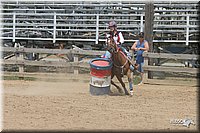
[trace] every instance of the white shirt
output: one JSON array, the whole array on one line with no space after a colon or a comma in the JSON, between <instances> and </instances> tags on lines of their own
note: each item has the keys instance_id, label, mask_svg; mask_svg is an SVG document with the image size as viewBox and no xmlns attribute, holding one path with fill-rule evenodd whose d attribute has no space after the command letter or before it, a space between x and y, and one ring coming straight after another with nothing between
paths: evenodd
<instances>
[{"instance_id":1,"label":"white shirt","mask_svg":"<svg viewBox=\"0 0 200 133\"><path fill-rule=\"evenodd\" d=\"M118 32L118 36L116 33L113 37L113 39L116 44L120 44L124 43L124 38L121 32ZM110 36L110 34L106 34L107 40L105 41L108 41L108 39Z\"/></svg>"}]
</instances>

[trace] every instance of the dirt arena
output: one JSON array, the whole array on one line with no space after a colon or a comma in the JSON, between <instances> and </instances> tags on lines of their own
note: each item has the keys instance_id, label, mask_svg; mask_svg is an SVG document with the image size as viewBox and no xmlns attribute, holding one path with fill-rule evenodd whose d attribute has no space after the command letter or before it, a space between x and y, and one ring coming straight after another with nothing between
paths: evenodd
<instances>
[{"instance_id":1,"label":"dirt arena","mask_svg":"<svg viewBox=\"0 0 200 133\"><path fill-rule=\"evenodd\" d=\"M154 130L198 130L198 111L197 107L198 103L197 98L198 85L194 82L189 82L189 84L175 85L177 81L174 79L171 85L166 83L162 85L156 84L143 84L139 86L134 86L134 96L132 97L122 95L118 95L117 91L113 86L111 89L114 95L92 96L89 92L89 85L90 75L85 74L81 74L78 76L68 74L63 77L52 74L52 75L41 76L39 75L36 81L12 80L6 80L2 81L4 90L3 109L3 130L69 130L67 131L75 130L114 130L118 131L123 130L133 130L131 131L139 130L143 131ZM184 119L189 118L194 121L195 125L192 125L188 128L180 124L176 125L172 124L173 119ZM129 86L127 82L125 86Z\"/></svg>"}]
</instances>

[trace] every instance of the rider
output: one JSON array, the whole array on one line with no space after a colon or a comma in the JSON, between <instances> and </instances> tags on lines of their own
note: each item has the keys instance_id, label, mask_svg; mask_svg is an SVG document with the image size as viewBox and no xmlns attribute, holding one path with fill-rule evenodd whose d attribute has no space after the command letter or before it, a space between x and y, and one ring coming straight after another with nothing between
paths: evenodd
<instances>
[{"instance_id":1,"label":"rider","mask_svg":"<svg viewBox=\"0 0 200 133\"><path fill-rule=\"evenodd\" d=\"M106 44L109 38L113 38L114 41L121 50L127 55L129 59L131 59L131 55L130 54L122 45L124 42L124 38L121 32L117 31L117 25L115 21L113 20L109 22L109 26L107 27L111 30L110 31L107 35L106 33ZM110 58L111 56L109 52L107 50L104 56L106 58Z\"/></svg>"}]
</instances>

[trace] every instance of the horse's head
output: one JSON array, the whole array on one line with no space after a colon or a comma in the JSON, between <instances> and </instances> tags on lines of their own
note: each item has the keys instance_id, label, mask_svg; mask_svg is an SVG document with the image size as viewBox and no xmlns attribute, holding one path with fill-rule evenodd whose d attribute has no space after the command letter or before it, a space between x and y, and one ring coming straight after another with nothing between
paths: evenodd
<instances>
[{"instance_id":1,"label":"horse's head","mask_svg":"<svg viewBox=\"0 0 200 133\"><path fill-rule=\"evenodd\" d=\"M107 42L106 46L107 44L107 49L111 54L116 53L119 51L119 48L116 43L115 43L113 38L112 37L108 37L110 38L107 38Z\"/></svg>"}]
</instances>

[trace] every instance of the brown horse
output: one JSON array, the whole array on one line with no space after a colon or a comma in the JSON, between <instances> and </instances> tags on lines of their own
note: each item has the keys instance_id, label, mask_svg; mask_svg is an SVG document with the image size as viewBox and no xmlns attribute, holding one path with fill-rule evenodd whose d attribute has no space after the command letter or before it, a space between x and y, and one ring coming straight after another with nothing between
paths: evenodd
<instances>
[{"instance_id":1,"label":"brown horse","mask_svg":"<svg viewBox=\"0 0 200 133\"><path fill-rule=\"evenodd\" d=\"M114 43L113 39L111 39L109 38L107 42L107 49L111 54L111 58L113 62L113 64L111 76L111 84L115 86L121 94L122 93L123 93L122 89L112 81L113 77L116 76L118 80L121 84L123 88L126 95L129 95L129 93L126 88L125 84L122 79L122 78L125 74L128 78L130 93L131 97L133 94L132 76L131 75L132 71L130 69L130 64L131 64L129 60L128 61L127 57L117 45L117 44ZM135 68L137 67L135 66L134 66Z\"/></svg>"}]
</instances>

